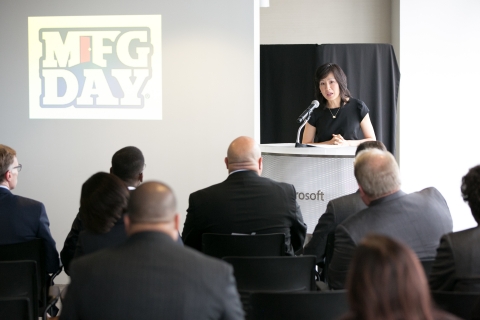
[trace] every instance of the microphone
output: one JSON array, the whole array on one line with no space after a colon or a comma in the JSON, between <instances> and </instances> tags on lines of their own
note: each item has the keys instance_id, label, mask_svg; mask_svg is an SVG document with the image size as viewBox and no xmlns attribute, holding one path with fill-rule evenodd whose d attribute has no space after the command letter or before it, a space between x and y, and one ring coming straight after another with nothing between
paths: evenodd
<instances>
[{"instance_id":1,"label":"microphone","mask_svg":"<svg viewBox=\"0 0 480 320\"><path fill-rule=\"evenodd\" d=\"M297 121L298 123L302 123L310 114L311 112L319 106L319 102L317 100L313 100L308 108L298 117Z\"/></svg>"}]
</instances>

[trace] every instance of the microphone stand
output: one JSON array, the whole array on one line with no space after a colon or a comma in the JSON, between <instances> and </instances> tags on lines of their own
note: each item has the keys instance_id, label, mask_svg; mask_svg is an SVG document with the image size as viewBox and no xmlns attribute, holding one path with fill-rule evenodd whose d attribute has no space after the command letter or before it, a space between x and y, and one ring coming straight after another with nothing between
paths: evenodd
<instances>
[{"instance_id":1,"label":"microphone stand","mask_svg":"<svg viewBox=\"0 0 480 320\"><path fill-rule=\"evenodd\" d=\"M297 134L297 139L295 144L295 148L312 147L314 147L306 144L304 144L300 143L300 135L301 131L309 120L314 109L312 109L308 114L308 115L303 123L299 128Z\"/></svg>"}]
</instances>

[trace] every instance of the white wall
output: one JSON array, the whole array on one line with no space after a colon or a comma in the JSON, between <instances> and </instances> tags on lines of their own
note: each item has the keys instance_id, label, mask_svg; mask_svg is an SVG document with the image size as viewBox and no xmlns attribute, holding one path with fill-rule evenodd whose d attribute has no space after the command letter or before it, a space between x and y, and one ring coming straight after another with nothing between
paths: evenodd
<instances>
[{"instance_id":1,"label":"white wall","mask_svg":"<svg viewBox=\"0 0 480 320\"><path fill-rule=\"evenodd\" d=\"M338 0L334 1L318 0L270 0L270 7L260 9L260 37L261 44L315 44L338 43L391 43L391 2L384 0Z\"/></svg>"},{"instance_id":2,"label":"white wall","mask_svg":"<svg viewBox=\"0 0 480 320\"><path fill-rule=\"evenodd\" d=\"M86 0L78 2L56 0L44 1L15 0L0 2L0 41L1 45L0 68L0 109L1 115L0 142L17 149L19 162L24 165L15 193L44 202L50 219L52 233L60 251L78 209L81 185L92 173L109 170L111 157L116 150L128 145L135 145L144 152L147 165L144 178L161 180L171 185L177 194L180 212L184 218L190 192L224 180L227 174L223 161L229 142L239 135L256 135L258 104L258 82L254 80L255 68L258 63L258 38L254 29L258 2L253 0L209 0L201 1L187 0L179 1L157 0ZM32 16L111 15L125 15L129 14L162 14L163 80L163 121L51 120L29 120L28 108L27 17ZM58 283L67 283L67 277L60 277Z\"/></svg>"},{"instance_id":3,"label":"white wall","mask_svg":"<svg viewBox=\"0 0 480 320\"><path fill-rule=\"evenodd\" d=\"M480 2L476 0L428 0L420 1L406 0L400 2L400 49L402 78L400 95L401 99L400 161L405 190L415 190L428 186L436 186L445 197L454 219L454 230L460 230L476 225L467 206L462 200L460 194L460 185L461 177L466 174L469 168L480 163L480 149L477 144L480 109L476 100L476 94L479 87L480 60L477 53L480 48L480 21L477 16L480 11Z\"/></svg>"}]
</instances>

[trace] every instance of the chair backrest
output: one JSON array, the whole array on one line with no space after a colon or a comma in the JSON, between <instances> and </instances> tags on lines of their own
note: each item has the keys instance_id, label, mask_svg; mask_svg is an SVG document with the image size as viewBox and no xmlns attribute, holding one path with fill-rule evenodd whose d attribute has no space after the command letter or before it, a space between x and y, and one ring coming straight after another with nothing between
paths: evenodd
<instances>
[{"instance_id":1,"label":"chair backrest","mask_svg":"<svg viewBox=\"0 0 480 320\"><path fill-rule=\"evenodd\" d=\"M4 319L27 320L34 320L33 314L31 308L30 300L27 298L0 298L0 319Z\"/></svg>"},{"instance_id":2,"label":"chair backrest","mask_svg":"<svg viewBox=\"0 0 480 320\"><path fill-rule=\"evenodd\" d=\"M212 257L222 258L226 256L283 256L285 253L285 234L272 234L250 235L236 235L222 234L206 233L202 235L202 252Z\"/></svg>"},{"instance_id":3,"label":"chair backrest","mask_svg":"<svg viewBox=\"0 0 480 320\"><path fill-rule=\"evenodd\" d=\"M37 294L42 306L46 306L46 299L48 290L47 287L46 257L44 247L44 243L42 239L34 239L30 241L14 244L0 245L0 261L7 261L30 260L35 261L37 268L36 272L37 278Z\"/></svg>"},{"instance_id":4,"label":"chair backrest","mask_svg":"<svg viewBox=\"0 0 480 320\"><path fill-rule=\"evenodd\" d=\"M31 320L32 318L39 315L38 306L37 289L36 262L32 261L0 261L0 298L7 298L7 300L13 298L25 298L30 303L27 311ZM18 319L15 317L0 317L0 319ZM10 302L10 307L16 303Z\"/></svg>"},{"instance_id":5,"label":"chair backrest","mask_svg":"<svg viewBox=\"0 0 480 320\"><path fill-rule=\"evenodd\" d=\"M315 266L315 256L303 256L299 257L227 257L222 258L233 266L238 290L243 291L309 291L315 289L315 282L314 278Z\"/></svg>"},{"instance_id":6,"label":"chair backrest","mask_svg":"<svg viewBox=\"0 0 480 320\"><path fill-rule=\"evenodd\" d=\"M430 275L433 264L435 260L431 259L432 260L420 260L421 263L424 270L425 274L428 280L429 275Z\"/></svg>"},{"instance_id":7,"label":"chair backrest","mask_svg":"<svg viewBox=\"0 0 480 320\"><path fill-rule=\"evenodd\" d=\"M339 290L340 291L318 292L277 293L255 292L250 295L250 307L249 320L261 320L265 319L274 320L292 319L313 320L332 320L337 319L344 314L348 312L349 308L347 298L347 294L345 290Z\"/></svg>"},{"instance_id":8,"label":"chair backrest","mask_svg":"<svg viewBox=\"0 0 480 320\"><path fill-rule=\"evenodd\" d=\"M441 309L451 313L463 319L471 319L473 309L480 298L480 292L473 293L455 292L450 292L432 291L432 297L437 307Z\"/></svg>"}]
</instances>

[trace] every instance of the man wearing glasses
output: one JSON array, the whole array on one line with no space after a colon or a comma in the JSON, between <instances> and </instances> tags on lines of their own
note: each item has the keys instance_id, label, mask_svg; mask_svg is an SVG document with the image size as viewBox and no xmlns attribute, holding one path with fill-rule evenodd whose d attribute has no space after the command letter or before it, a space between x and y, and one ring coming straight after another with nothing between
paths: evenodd
<instances>
[{"instance_id":1,"label":"man wearing glasses","mask_svg":"<svg viewBox=\"0 0 480 320\"><path fill-rule=\"evenodd\" d=\"M22 165L18 163L15 150L5 145L0 144L0 241L0 245L25 242L37 238L44 239L47 265L47 273L55 273L59 267L59 256L49 228L49 222L44 205L40 202L30 199L12 194L11 191L16 187L17 183L18 175L22 168Z\"/></svg>"}]
</instances>

